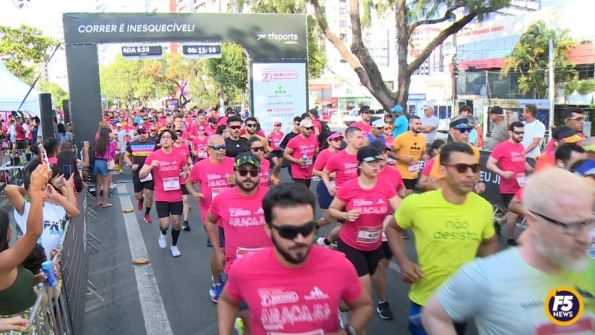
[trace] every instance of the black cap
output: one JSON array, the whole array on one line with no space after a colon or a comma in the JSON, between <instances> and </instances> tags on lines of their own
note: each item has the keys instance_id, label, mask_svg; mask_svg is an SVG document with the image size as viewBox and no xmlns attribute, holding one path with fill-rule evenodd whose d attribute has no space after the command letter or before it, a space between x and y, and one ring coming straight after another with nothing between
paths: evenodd
<instances>
[{"instance_id":1,"label":"black cap","mask_svg":"<svg viewBox=\"0 0 595 335\"><path fill-rule=\"evenodd\" d=\"M503 109L502 108L498 106L495 106L491 108L489 113L492 114L503 115L504 113Z\"/></svg>"},{"instance_id":2,"label":"black cap","mask_svg":"<svg viewBox=\"0 0 595 335\"><path fill-rule=\"evenodd\" d=\"M365 146L358 151L357 156L357 160L360 162L368 162L381 160L383 159L380 155L378 150L370 146Z\"/></svg>"},{"instance_id":3,"label":"black cap","mask_svg":"<svg viewBox=\"0 0 595 335\"><path fill-rule=\"evenodd\" d=\"M375 149L379 152L381 152L385 150L390 150L386 145L384 142L377 140L370 143L370 147L374 148Z\"/></svg>"},{"instance_id":4,"label":"black cap","mask_svg":"<svg viewBox=\"0 0 595 335\"><path fill-rule=\"evenodd\" d=\"M217 124L217 119L213 117L210 117L208 120L209 123L213 123Z\"/></svg>"},{"instance_id":5,"label":"black cap","mask_svg":"<svg viewBox=\"0 0 595 335\"><path fill-rule=\"evenodd\" d=\"M458 116L454 118L451 121L449 126L452 128L473 128L473 126L469 121L467 117L463 116Z\"/></svg>"}]
</instances>

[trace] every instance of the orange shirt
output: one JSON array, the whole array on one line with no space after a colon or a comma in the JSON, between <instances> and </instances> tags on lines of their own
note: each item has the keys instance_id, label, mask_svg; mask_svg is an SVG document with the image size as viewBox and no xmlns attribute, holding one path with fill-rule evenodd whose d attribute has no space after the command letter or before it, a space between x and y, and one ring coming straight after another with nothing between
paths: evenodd
<instances>
[{"instance_id":1,"label":"orange shirt","mask_svg":"<svg viewBox=\"0 0 595 335\"><path fill-rule=\"evenodd\" d=\"M534 171L537 172L549 167L555 167L555 157L550 153L546 152L538 158L536 162Z\"/></svg>"}]
</instances>

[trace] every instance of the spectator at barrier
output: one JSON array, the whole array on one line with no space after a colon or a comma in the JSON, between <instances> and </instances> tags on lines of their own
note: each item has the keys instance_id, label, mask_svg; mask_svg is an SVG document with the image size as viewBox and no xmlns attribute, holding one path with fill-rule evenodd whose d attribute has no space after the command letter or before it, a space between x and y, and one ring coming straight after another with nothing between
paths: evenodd
<instances>
[{"instance_id":1,"label":"spectator at barrier","mask_svg":"<svg viewBox=\"0 0 595 335\"><path fill-rule=\"evenodd\" d=\"M69 143L73 143L74 139L73 138L73 134L69 132L66 131L66 126L65 128L64 124L61 123L57 125L57 131L55 136L57 141L58 141L59 145L61 145L67 142Z\"/></svg>"},{"instance_id":2,"label":"spectator at barrier","mask_svg":"<svg viewBox=\"0 0 595 335\"><path fill-rule=\"evenodd\" d=\"M535 159L541 155L540 147L544 137L546 129L544 124L537 119L537 106L533 104L527 104L522 112L523 123L525 124L525 134L522 142L526 152L526 157Z\"/></svg>"},{"instance_id":3,"label":"spectator at barrier","mask_svg":"<svg viewBox=\"0 0 595 335\"><path fill-rule=\"evenodd\" d=\"M56 168L52 173L54 179L50 179L44 190L43 209L43 219L38 222L42 226L43 230L39 242L44 248L47 257L49 260L51 250L58 247L67 218L77 217L80 213L76 205L68 201L74 197L74 181L72 178L65 182L66 186L67 197L61 195L54 187L52 183L58 183L57 177L62 177L58 174L60 170ZM13 185L9 185L4 189L7 197L14 207L14 215L16 223L24 234L28 228L25 224L31 209L31 203L25 200L24 196L30 196L32 172L40 165L40 158L35 158L23 169L23 175L24 187Z\"/></svg>"},{"instance_id":4,"label":"spectator at barrier","mask_svg":"<svg viewBox=\"0 0 595 335\"><path fill-rule=\"evenodd\" d=\"M446 143L445 141L440 139L436 139L432 144L429 150L430 160L426 161L419 179L418 186L423 190L430 190L439 188L441 186L438 184L431 187L429 185L430 181L429 176L435 162L435 157L439 154L441 149Z\"/></svg>"},{"instance_id":5,"label":"spectator at barrier","mask_svg":"<svg viewBox=\"0 0 595 335\"><path fill-rule=\"evenodd\" d=\"M426 143L427 147L431 147L435 140L436 140L438 127L439 125L439 121L438 117L434 113L434 109L429 106L424 106L423 112L424 116L421 118L422 122L422 134L426 139Z\"/></svg>"},{"instance_id":6,"label":"spectator at barrier","mask_svg":"<svg viewBox=\"0 0 595 335\"><path fill-rule=\"evenodd\" d=\"M555 152L557 151L558 147L565 143L577 143L583 139L579 136L578 136L574 130L567 126L563 125L555 128L552 133L552 138L554 142L554 150L551 152L546 152L537 159L535 167L535 171L538 172L542 170L547 167L556 166ZM525 128L525 134L527 131Z\"/></svg>"},{"instance_id":7,"label":"spectator at barrier","mask_svg":"<svg viewBox=\"0 0 595 335\"><path fill-rule=\"evenodd\" d=\"M62 150L58 156L57 164L63 174L65 179L69 179L71 174L73 176L76 193L82 192L83 188L83 183L79 168L79 163L76 157L76 154L71 150ZM89 145L85 140L83 150L83 161L82 165L84 169L88 164L88 151ZM85 167L85 156L87 162ZM67 171L70 170L70 173Z\"/></svg>"},{"instance_id":8,"label":"spectator at barrier","mask_svg":"<svg viewBox=\"0 0 595 335\"><path fill-rule=\"evenodd\" d=\"M115 168L114 160L115 156L116 144L110 141L110 134L111 130L108 128L102 128L99 132L99 136L95 143L94 150L94 157L93 174L97 176L97 183L96 192L97 206L101 206L104 208L110 207L113 205L107 202L109 192L109 188L112 178L110 167ZM103 203L99 197L101 188L103 191Z\"/></svg>"},{"instance_id":9,"label":"spectator at barrier","mask_svg":"<svg viewBox=\"0 0 595 335\"><path fill-rule=\"evenodd\" d=\"M9 218L7 213L0 210L0 315L13 315L22 312L34 305L37 297L33 289L34 284L34 277L32 273L21 266L35 246L43 231L42 221L43 221L42 211L44 194L47 194L47 184L49 177L49 167L45 164L38 164L34 171L28 173L29 185L29 207L24 234L13 246L9 247L12 230L9 225Z\"/></svg>"},{"instance_id":10,"label":"spectator at barrier","mask_svg":"<svg viewBox=\"0 0 595 335\"><path fill-rule=\"evenodd\" d=\"M7 332L14 331L18 332L23 331L29 328L30 324L28 320L23 318L19 316L15 317L9 318L4 319L0 318L0 332Z\"/></svg>"},{"instance_id":11,"label":"spectator at barrier","mask_svg":"<svg viewBox=\"0 0 595 335\"><path fill-rule=\"evenodd\" d=\"M485 142L484 142L486 150L492 151L496 145L505 141L509 138L508 126L509 122L506 121L503 109L498 106L493 106L490 110L489 115L491 122L492 126L490 136L486 138Z\"/></svg>"}]
</instances>

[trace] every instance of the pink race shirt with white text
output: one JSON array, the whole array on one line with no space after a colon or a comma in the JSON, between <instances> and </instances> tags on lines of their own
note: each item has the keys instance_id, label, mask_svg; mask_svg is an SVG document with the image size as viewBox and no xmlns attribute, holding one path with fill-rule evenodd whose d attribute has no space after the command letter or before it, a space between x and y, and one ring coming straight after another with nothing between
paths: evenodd
<instances>
[{"instance_id":1,"label":"pink race shirt with white text","mask_svg":"<svg viewBox=\"0 0 595 335\"><path fill-rule=\"evenodd\" d=\"M323 150L322 150L316 158L314 165L314 169L321 171L325 168L326 164L330 161L331 158L335 157L338 152L331 152L328 148Z\"/></svg>"},{"instance_id":2,"label":"pink race shirt with white text","mask_svg":"<svg viewBox=\"0 0 595 335\"><path fill-rule=\"evenodd\" d=\"M301 161L305 153L306 166L303 167L295 163L291 163L292 178L297 179L312 179L313 163L316 149L318 146L318 141L314 135L310 135L308 138L304 138L301 134L291 139L287 144L287 148L295 149L293 150L292 157Z\"/></svg>"},{"instance_id":3,"label":"pink race shirt with white text","mask_svg":"<svg viewBox=\"0 0 595 335\"><path fill-rule=\"evenodd\" d=\"M247 255L261 250L272 245L272 240L266 233L264 227L265 221L262 206L262 200L264 196L268 191L268 188L259 186L256 193L248 197L240 194L237 187L232 188L225 191L215 198L212 202L209 212L217 218L225 234L225 254L226 260L224 272L229 274L231 267L235 260Z\"/></svg>"},{"instance_id":4,"label":"pink race shirt with white text","mask_svg":"<svg viewBox=\"0 0 595 335\"><path fill-rule=\"evenodd\" d=\"M342 253L313 245L307 260L298 268L287 268L276 259L274 246L236 261L230 273L226 288L231 298L237 301L244 301L250 306L251 328L251 335L288 335L292 334L321 335L337 332L341 329L338 318L340 301L353 302L359 298L364 290L358 278L355 269ZM328 272L329 264L332 264L333 270Z\"/></svg>"},{"instance_id":5,"label":"pink race shirt with white text","mask_svg":"<svg viewBox=\"0 0 595 335\"><path fill-rule=\"evenodd\" d=\"M280 144L282 141L284 136L283 132L276 133L277 132L271 132L269 137L270 141L270 145L272 150L281 150L280 145Z\"/></svg>"},{"instance_id":6,"label":"pink race shirt with white text","mask_svg":"<svg viewBox=\"0 0 595 335\"><path fill-rule=\"evenodd\" d=\"M335 172L336 175L335 180L336 187L340 187L350 180L358 177L357 173L358 171L358 163L356 155L352 155L343 150L338 153L329 160L326 165L324 169L331 173Z\"/></svg>"},{"instance_id":7,"label":"pink race shirt with white text","mask_svg":"<svg viewBox=\"0 0 595 335\"><path fill-rule=\"evenodd\" d=\"M270 161L267 160L269 159L264 158L260 161L261 165L260 170L261 170L260 175L260 181L259 185L262 187L269 187L268 183L270 178Z\"/></svg>"},{"instance_id":8,"label":"pink race shirt with white text","mask_svg":"<svg viewBox=\"0 0 595 335\"><path fill-rule=\"evenodd\" d=\"M159 161L159 166L152 169L155 191L155 201L173 203L182 201L182 196L181 185L183 182L180 176L182 168L187 166L186 158L178 151L174 149L171 153L167 154L161 149L150 153L145 160L145 165L151 165L154 160Z\"/></svg>"},{"instance_id":9,"label":"pink race shirt with white text","mask_svg":"<svg viewBox=\"0 0 595 335\"><path fill-rule=\"evenodd\" d=\"M234 172L234 159L226 156L220 164L213 164L210 159L205 159L195 164L190 173L189 178L193 183L197 183L201 186L199 192L204 196L200 204L201 219L204 227L207 210L211 205L212 199L230 187L227 178L229 176L233 176Z\"/></svg>"},{"instance_id":10,"label":"pink race shirt with white text","mask_svg":"<svg viewBox=\"0 0 595 335\"><path fill-rule=\"evenodd\" d=\"M208 157L207 149L208 145L208 137L205 136L202 140L197 135L193 140L192 144L193 148L197 153L196 160L200 160L204 159Z\"/></svg>"},{"instance_id":11,"label":"pink race shirt with white text","mask_svg":"<svg viewBox=\"0 0 595 335\"><path fill-rule=\"evenodd\" d=\"M366 124L361 121L359 121L350 125L351 127L355 127L359 128L362 132L362 134L364 137L368 134L370 133L372 127L371 124Z\"/></svg>"},{"instance_id":12,"label":"pink race shirt with white text","mask_svg":"<svg viewBox=\"0 0 595 335\"><path fill-rule=\"evenodd\" d=\"M388 201L398 195L393 184L378 180L373 188L369 189L362 188L359 184L359 177L349 181L338 189L336 197L342 202L346 204L345 209L348 212L354 209L362 210L360 216L354 221L346 221L339 235L342 241L353 248L364 251L370 251L378 249L382 244L381 234L383 230L383 221L387 215L391 214L392 210Z\"/></svg>"},{"instance_id":13,"label":"pink race shirt with white text","mask_svg":"<svg viewBox=\"0 0 595 335\"><path fill-rule=\"evenodd\" d=\"M490 156L494 158L498 161L497 166L503 171L511 171L515 174L510 179L500 178L500 182L499 186L501 194L515 194L524 184L526 176L525 173L525 149L522 143L514 144L509 141L505 141L495 146Z\"/></svg>"}]
</instances>

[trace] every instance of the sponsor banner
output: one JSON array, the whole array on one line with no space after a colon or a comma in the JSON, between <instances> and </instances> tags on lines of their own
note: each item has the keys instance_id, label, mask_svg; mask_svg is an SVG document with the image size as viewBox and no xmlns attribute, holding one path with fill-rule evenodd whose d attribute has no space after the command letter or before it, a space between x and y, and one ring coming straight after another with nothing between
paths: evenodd
<instances>
[{"instance_id":1,"label":"sponsor banner","mask_svg":"<svg viewBox=\"0 0 595 335\"><path fill-rule=\"evenodd\" d=\"M273 125L276 120L282 122L282 130L285 135L291 131L293 118L307 112L307 92L306 63L252 63L252 69L253 83L252 87L253 95L253 109L255 117L257 117L263 131L267 134L273 131Z\"/></svg>"}]
</instances>

